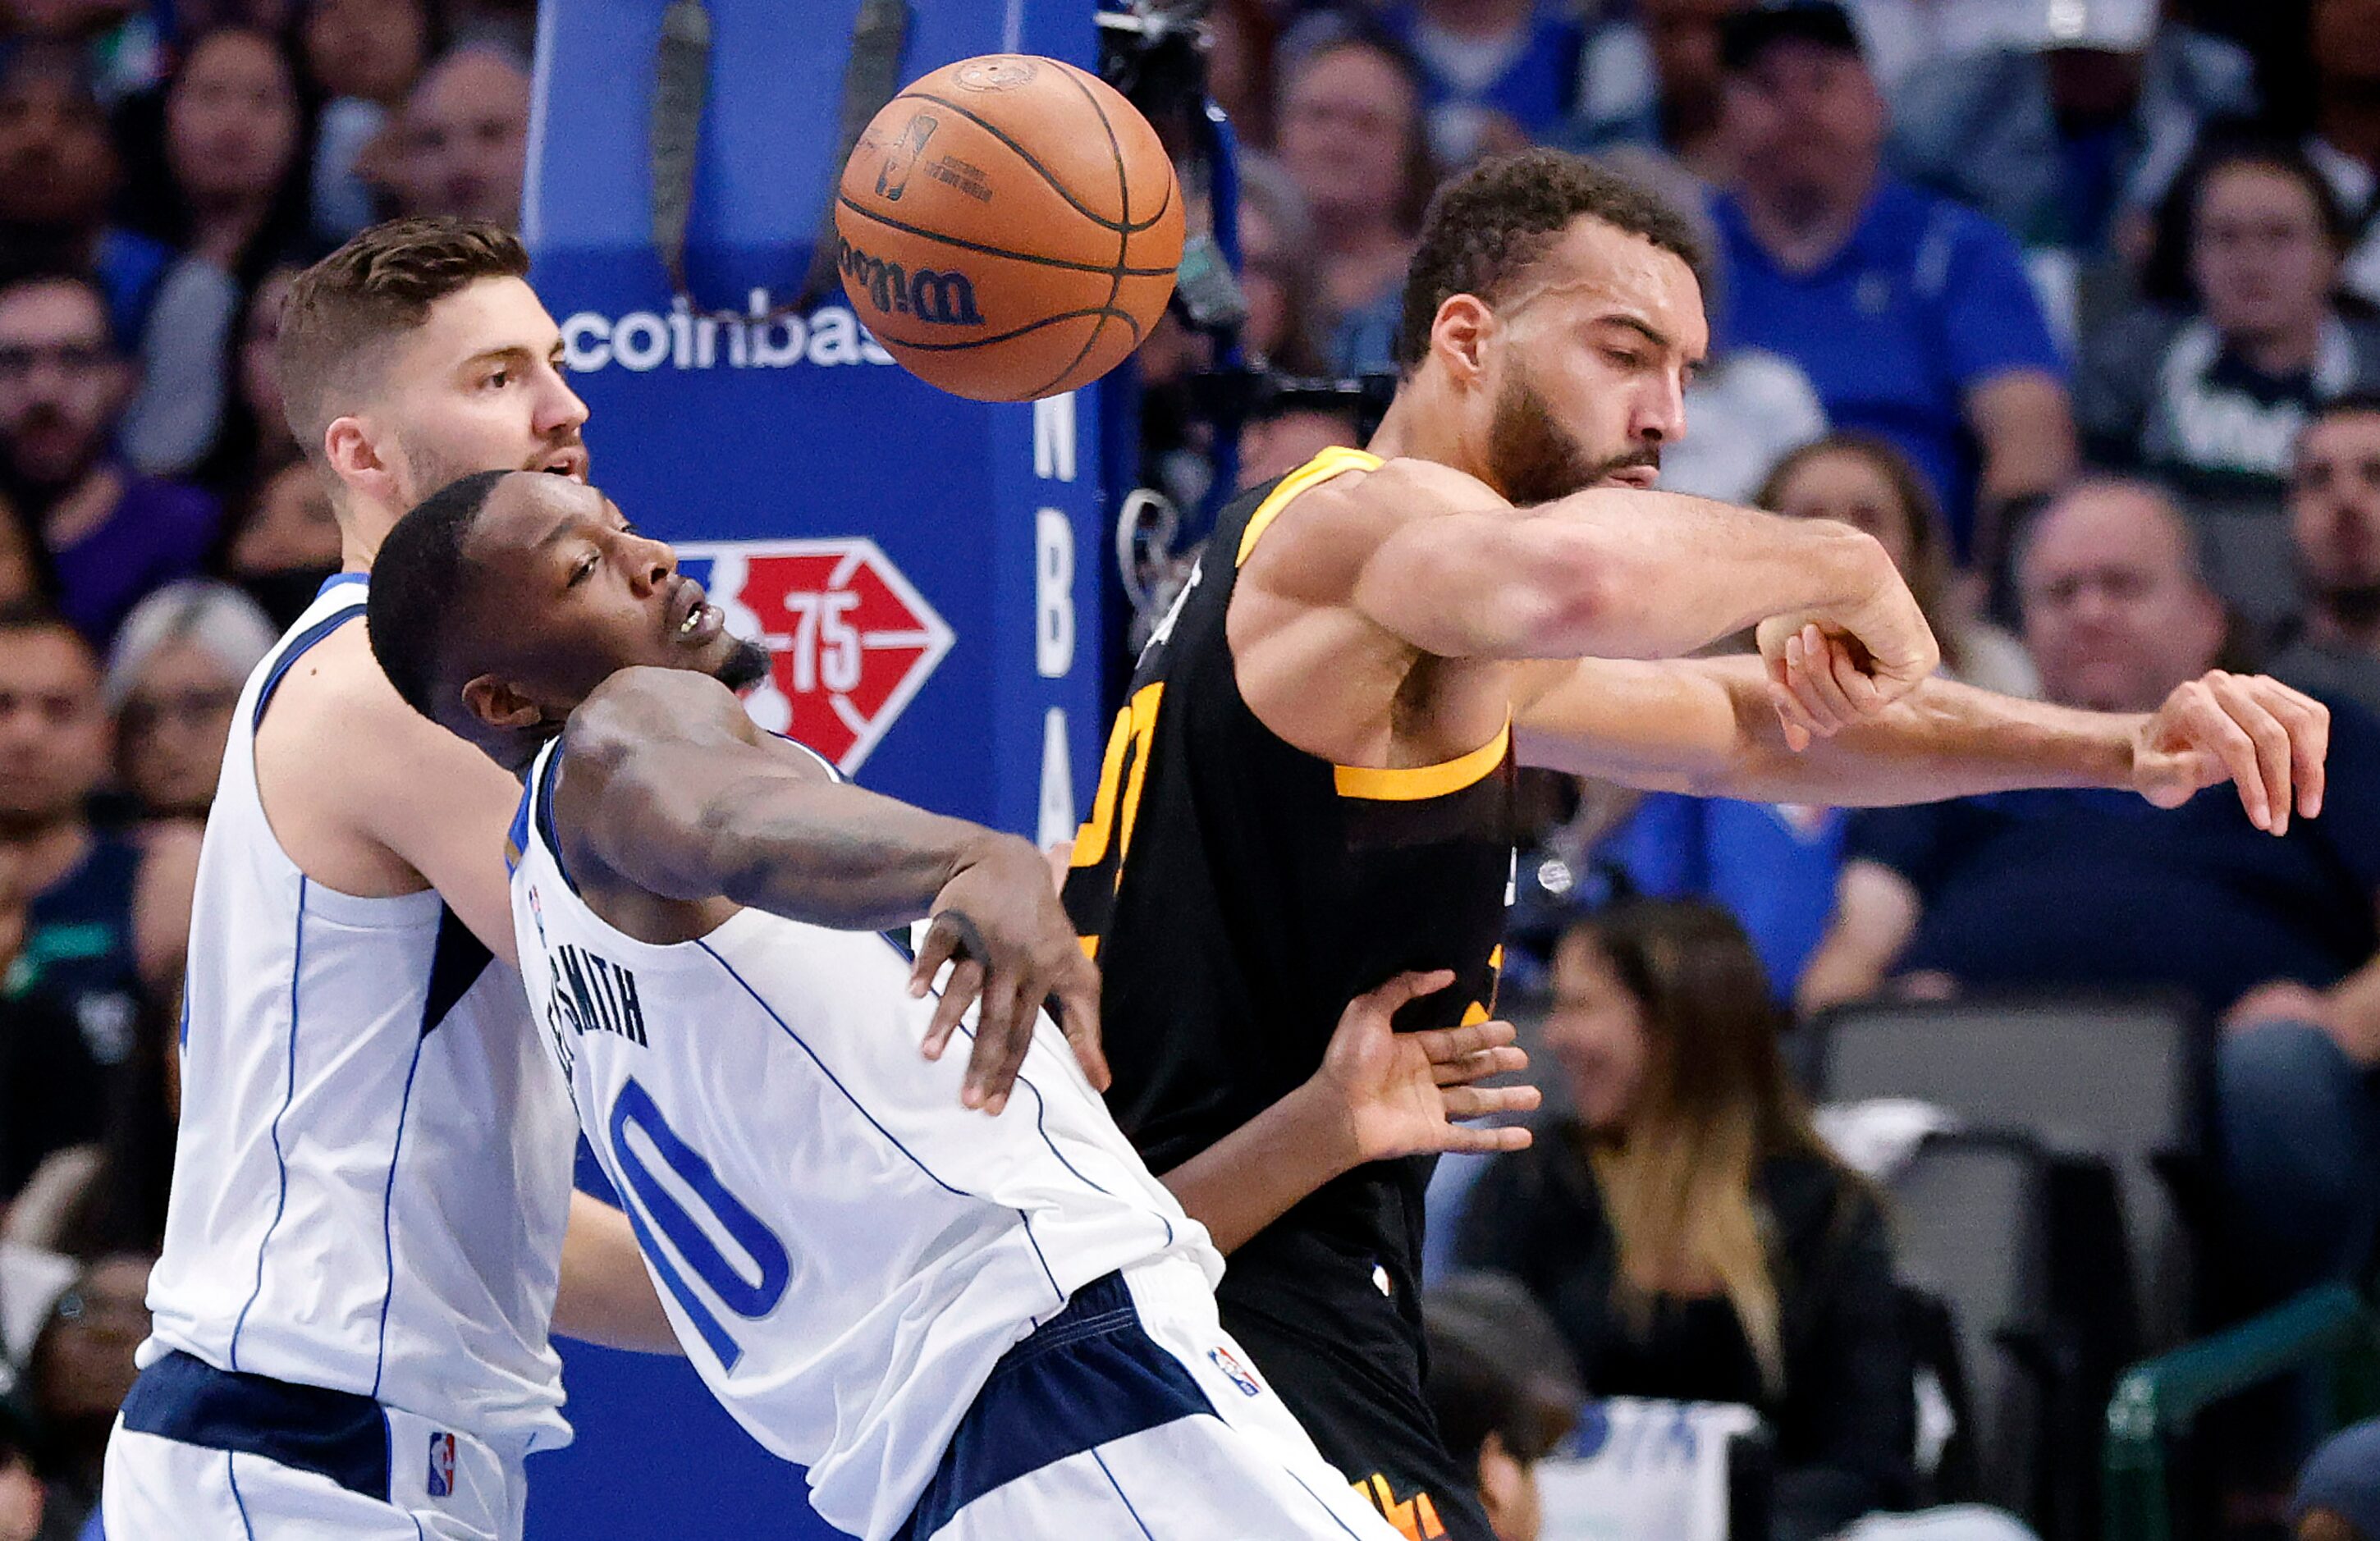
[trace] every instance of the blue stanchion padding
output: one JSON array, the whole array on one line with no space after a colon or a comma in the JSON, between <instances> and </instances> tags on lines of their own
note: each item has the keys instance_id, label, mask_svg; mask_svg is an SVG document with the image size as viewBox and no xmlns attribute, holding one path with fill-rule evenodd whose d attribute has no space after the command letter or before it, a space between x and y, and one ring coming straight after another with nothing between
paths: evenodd
<instances>
[{"instance_id":1,"label":"blue stanchion padding","mask_svg":"<svg viewBox=\"0 0 2380 1541\"><path fill-rule=\"evenodd\" d=\"M863 333L837 287L807 317L768 314L800 290L831 191L845 54L860 0L712 0L711 65L686 267L693 301L674 293L652 241L649 120L661 0L549 0L542 12L528 218L538 287L563 325L577 383L591 406L595 477L640 524L707 559L734 621L768 635L780 656L775 682L754 701L755 715L811 743L875 789L1031 834L1070 832L1101 747L1097 639L1102 523L1098 386L1045 404L978 405L943 394L905 373ZM900 79L953 59L1013 47L1087 62L1096 49L1091 0L915 0Z\"/></svg>"},{"instance_id":2,"label":"blue stanchion padding","mask_svg":"<svg viewBox=\"0 0 2380 1541\"><path fill-rule=\"evenodd\" d=\"M836 288L808 315L772 315L801 288L832 183L846 47L861 0L710 0L711 59L685 272L693 298L674 294L652 239L649 119L663 0L544 0L526 219L537 287L564 329L576 384L589 403L595 479L645 529L673 540L741 630L770 640L775 672L749 704L762 722L795 734L876 790L1046 840L1071 836L1101 749L1099 578L1104 551L1099 386L1039 405L983 405L946 396L907 375L868 338ZM562 1344L576 1445L531 1460L531 1540L830 1536L803 1502L800 1472L767 1455L714 1405L686 1363ZM898 79L970 55L1018 49L1088 64L1095 53L1092 0L915 0Z\"/></svg>"}]
</instances>

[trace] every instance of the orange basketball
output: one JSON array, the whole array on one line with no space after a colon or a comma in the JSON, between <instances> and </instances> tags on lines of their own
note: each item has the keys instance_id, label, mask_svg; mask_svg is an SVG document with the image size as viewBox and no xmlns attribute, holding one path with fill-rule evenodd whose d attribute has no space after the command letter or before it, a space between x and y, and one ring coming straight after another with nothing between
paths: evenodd
<instances>
[{"instance_id":1,"label":"orange basketball","mask_svg":"<svg viewBox=\"0 0 2380 1541\"><path fill-rule=\"evenodd\" d=\"M1184 208L1169 158L1154 129L1123 97L1095 77L1059 60L1001 54L962 61L922 76L885 106L863 132L842 175L836 212L843 284L862 322L905 367L937 387L974 400L1023 401L1064 393L1101 376L1134 351L1164 310L1184 242Z\"/></svg>"}]
</instances>

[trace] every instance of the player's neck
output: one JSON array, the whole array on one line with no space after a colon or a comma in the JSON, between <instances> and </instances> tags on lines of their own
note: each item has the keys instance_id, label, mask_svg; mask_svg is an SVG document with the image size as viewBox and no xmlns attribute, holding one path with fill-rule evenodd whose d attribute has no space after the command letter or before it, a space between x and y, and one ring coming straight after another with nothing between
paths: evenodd
<instances>
[{"instance_id":1,"label":"player's neck","mask_svg":"<svg viewBox=\"0 0 2380 1541\"><path fill-rule=\"evenodd\" d=\"M1484 470L1454 425L1458 417L1440 397L1441 394L1426 367L1402 383L1366 448L1382 459L1416 458L1446 465L1484 479Z\"/></svg>"},{"instance_id":2,"label":"player's neck","mask_svg":"<svg viewBox=\"0 0 2380 1541\"><path fill-rule=\"evenodd\" d=\"M341 571L369 573L381 544L403 511L388 510L358 499L351 491L334 504L341 537Z\"/></svg>"}]
</instances>

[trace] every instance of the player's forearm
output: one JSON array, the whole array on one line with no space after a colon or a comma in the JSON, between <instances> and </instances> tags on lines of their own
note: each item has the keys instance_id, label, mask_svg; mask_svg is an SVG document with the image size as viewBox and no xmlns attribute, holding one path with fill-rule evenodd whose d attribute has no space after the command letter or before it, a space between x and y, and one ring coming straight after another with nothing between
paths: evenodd
<instances>
[{"instance_id":1,"label":"player's forearm","mask_svg":"<svg viewBox=\"0 0 2380 1541\"><path fill-rule=\"evenodd\" d=\"M1876 717L1795 753L1787 746L1759 659L1745 656L1654 662L1585 661L1516 711L1516 746L1524 762L1652 791L1845 807L1893 805L2032 787L2130 785L2137 717L2070 710L1929 679Z\"/></svg>"},{"instance_id":2,"label":"player's forearm","mask_svg":"<svg viewBox=\"0 0 2380 1541\"><path fill-rule=\"evenodd\" d=\"M705 866L716 876L716 892L743 904L806 923L842 929L881 929L909 923L930 914L936 896L954 877L1011 837L840 783L781 782L723 795L715 801L700 829Z\"/></svg>"},{"instance_id":3,"label":"player's forearm","mask_svg":"<svg viewBox=\"0 0 2380 1541\"><path fill-rule=\"evenodd\" d=\"M1818 802L1840 807L1893 806L2024 789L2070 787L2126 788L2131 785L2135 735L2143 719L2131 715L2088 711L1980 690L1937 677L1925 682L1872 720L1857 723L1796 755L1786 747L1779 721L1756 686L1745 693L1741 713L1751 746L1723 795L1754 800Z\"/></svg>"},{"instance_id":4,"label":"player's forearm","mask_svg":"<svg viewBox=\"0 0 2380 1541\"><path fill-rule=\"evenodd\" d=\"M1595 488L1548 505L1544 514L1564 528L1557 548L1574 573L1559 583L1566 601L1517 618L1531 633L1520 653L1649 660L1682 656L1778 614L1833 614L1857 605L1880 586L1899 583L1888 559L1873 539L1833 522L1789 519L1697 498L1633 489Z\"/></svg>"},{"instance_id":5,"label":"player's forearm","mask_svg":"<svg viewBox=\"0 0 2380 1541\"><path fill-rule=\"evenodd\" d=\"M1229 1255L1281 1217L1298 1202L1358 1163L1343 1108L1334 1105L1308 1084L1281 1099L1210 1147L1160 1176L1186 1211L1206 1228L1218 1249Z\"/></svg>"},{"instance_id":6,"label":"player's forearm","mask_svg":"<svg viewBox=\"0 0 2380 1541\"><path fill-rule=\"evenodd\" d=\"M615 1349L673 1354L683 1353L650 1279L625 1213L587 1195L574 1193L552 1324L553 1333Z\"/></svg>"}]
</instances>

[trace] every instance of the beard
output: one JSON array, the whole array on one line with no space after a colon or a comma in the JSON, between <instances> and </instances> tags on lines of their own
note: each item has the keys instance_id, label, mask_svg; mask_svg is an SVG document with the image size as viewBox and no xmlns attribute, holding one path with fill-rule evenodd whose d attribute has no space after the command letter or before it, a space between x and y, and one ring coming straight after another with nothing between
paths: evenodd
<instances>
[{"instance_id":1,"label":"beard","mask_svg":"<svg viewBox=\"0 0 2380 1541\"><path fill-rule=\"evenodd\" d=\"M1612 456L1597 457L1555 419L1541 394L1515 364L1496 401L1487 448L1488 479L1518 507L1550 502L1593 486L1624 467L1659 467L1660 454L1658 443L1643 443Z\"/></svg>"},{"instance_id":2,"label":"beard","mask_svg":"<svg viewBox=\"0 0 2380 1541\"><path fill-rule=\"evenodd\" d=\"M759 685L768 678L771 671L771 658L765 648L752 640L737 637L729 654L713 672L714 677L733 690L740 692Z\"/></svg>"}]
</instances>

